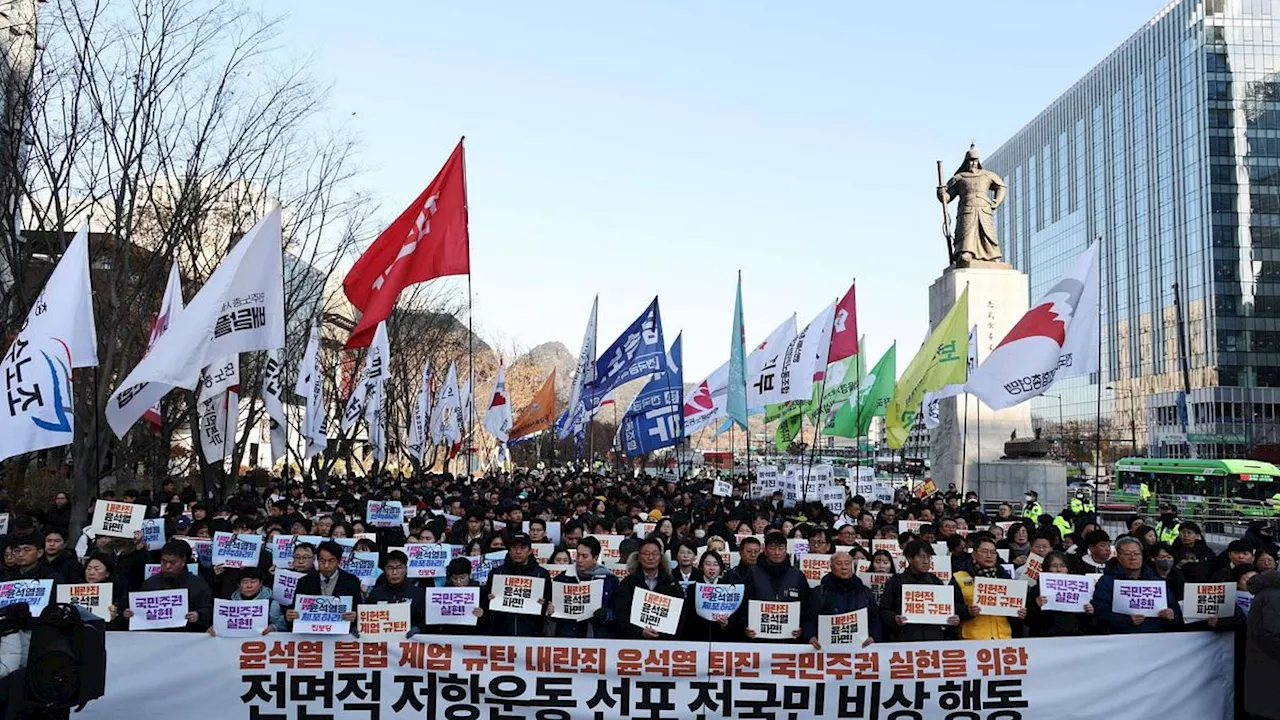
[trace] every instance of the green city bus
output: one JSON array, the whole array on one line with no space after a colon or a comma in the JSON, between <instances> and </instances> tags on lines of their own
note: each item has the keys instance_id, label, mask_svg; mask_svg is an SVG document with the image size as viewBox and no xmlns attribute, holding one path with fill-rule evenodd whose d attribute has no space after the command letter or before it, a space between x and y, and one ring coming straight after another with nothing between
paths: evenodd
<instances>
[{"instance_id":1,"label":"green city bus","mask_svg":"<svg viewBox=\"0 0 1280 720\"><path fill-rule=\"evenodd\" d=\"M1270 516L1274 510L1264 503L1280 491L1280 469L1271 463L1238 459L1135 458L1120 459L1115 466L1114 500L1122 502L1130 501L1139 504L1142 483L1147 484L1150 494L1174 498L1184 510L1213 505L1230 505L1247 515Z\"/></svg>"}]
</instances>

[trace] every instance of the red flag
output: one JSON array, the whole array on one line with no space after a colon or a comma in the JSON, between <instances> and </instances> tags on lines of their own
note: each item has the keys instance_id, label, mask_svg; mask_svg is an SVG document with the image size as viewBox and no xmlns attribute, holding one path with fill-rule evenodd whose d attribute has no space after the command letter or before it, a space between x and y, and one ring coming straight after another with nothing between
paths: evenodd
<instances>
[{"instance_id":1,"label":"red flag","mask_svg":"<svg viewBox=\"0 0 1280 720\"><path fill-rule=\"evenodd\" d=\"M469 273L469 238L466 193L464 148L461 140L438 174L422 193L370 246L355 263L344 279L344 291L349 300L363 315L346 343L348 349L369 346L377 324L389 316L402 290L407 286L444 276Z\"/></svg>"},{"instance_id":2,"label":"red flag","mask_svg":"<svg viewBox=\"0 0 1280 720\"><path fill-rule=\"evenodd\" d=\"M858 353L858 334L856 316L855 286L851 285L845 296L838 303L834 319L828 359L827 364L835 363Z\"/></svg>"}]
</instances>

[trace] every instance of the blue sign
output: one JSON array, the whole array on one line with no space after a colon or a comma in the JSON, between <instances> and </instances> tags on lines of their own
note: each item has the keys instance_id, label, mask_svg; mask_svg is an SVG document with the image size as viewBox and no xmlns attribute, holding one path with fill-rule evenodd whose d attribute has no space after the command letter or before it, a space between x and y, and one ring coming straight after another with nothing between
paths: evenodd
<instances>
[{"instance_id":1,"label":"blue sign","mask_svg":"<svg viewBox=\"0 0 1280 720\"><path fill-rule=\"evenodd\" d=\"M664 360L665 371L651 379L636 397L627 411L618 430L623 451L629 457L641 455L660 449L677 445L683 436L683 412L682 335L672 343L670 355Z\"/></svg>"}]
</instances>

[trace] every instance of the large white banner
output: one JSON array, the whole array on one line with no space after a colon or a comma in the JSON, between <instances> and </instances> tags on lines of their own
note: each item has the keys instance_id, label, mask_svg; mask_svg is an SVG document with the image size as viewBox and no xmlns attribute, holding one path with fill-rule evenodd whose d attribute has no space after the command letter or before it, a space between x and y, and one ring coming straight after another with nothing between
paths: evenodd
<instances>
[{"instance_id":1,"label":"large white banner","mask_svg":"<svg viewBox=\"0 0 1280 720\"><path fill-rule=\"evenodd\" d=\"M865 649L815 650L807 645L777 645L457 637L362 643L354 638L276 634L254 639L211 638L200 633L108 633L107 694L89 705L94 720L131 720L156 697L155 675L136 671L163 657L174 710L187 720L228 720L287 715L390 720L452 717L683 718L787 718L888 717L891 711L928 719L967 717L1032 718L1050 720L1140 717L1221 718L1232 715L1232 636L1208 632L926 644L877 644ZM1100 662L1099 658L1142 658L1142 662Z\"/></svg>"}]
</instances>

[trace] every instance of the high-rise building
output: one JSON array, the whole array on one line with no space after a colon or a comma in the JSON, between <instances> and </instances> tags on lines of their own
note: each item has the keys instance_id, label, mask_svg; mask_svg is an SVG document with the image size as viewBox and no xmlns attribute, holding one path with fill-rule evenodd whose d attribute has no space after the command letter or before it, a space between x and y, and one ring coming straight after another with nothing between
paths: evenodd
<instances>
[{"instance_id":1,"label":"high-rise building","mask_svg":"<svg viewBox=\"0 0 1280 720\"><path fill-rule=\"evenodd\" d=\"M1032 300L1044 292L1094 238L1102 238L1102 358L1100 375L1062 382L1052 396L1033 400L1033 419L1049 438L1092 444L1096 398L1102 397L1102 437L1116 451L1134 450L1155 456L1246 457L1280 460L1280 0L1175 0L986 159L983 166L1000 174L1010 187L1006 202L997 210L996 225L1008 261L1030 275Z\"/></svg>"}]
</instances>

